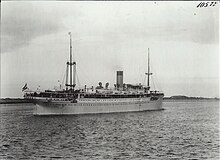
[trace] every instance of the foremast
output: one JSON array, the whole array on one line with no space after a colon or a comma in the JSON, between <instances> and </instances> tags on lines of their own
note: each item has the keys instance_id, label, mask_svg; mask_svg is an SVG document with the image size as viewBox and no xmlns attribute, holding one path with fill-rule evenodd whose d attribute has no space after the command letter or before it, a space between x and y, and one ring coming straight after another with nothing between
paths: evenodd
<instances>
[{"instance_id":1,"label":"foremast","mask_svg":"<svg viewBox=\"0 0 220 160\"><path fill-rule=\"evenodd\" d=\"M152 74L150 71L150 52L148 47L148 66L147 73L145 73L147 76L147 89L149 92L150 88L150 77Z\"/></svg>"},{"instance_id":2,"label":"foremast","mask_svg":"<svg viewBox=\"0 0 220 160\"><path fill-rule=\"evenodd\" d=\"M70 37L70 57L69 62L65 63L67 64L66 73L66 82L65 87L66 85L66 90L74 91L74 89L76 85L76 64L75 59L73 62L72 57L72 41L71 32L68 33ZM70 78L68 74L70 73Z\"/></svg>"}]
</instances>

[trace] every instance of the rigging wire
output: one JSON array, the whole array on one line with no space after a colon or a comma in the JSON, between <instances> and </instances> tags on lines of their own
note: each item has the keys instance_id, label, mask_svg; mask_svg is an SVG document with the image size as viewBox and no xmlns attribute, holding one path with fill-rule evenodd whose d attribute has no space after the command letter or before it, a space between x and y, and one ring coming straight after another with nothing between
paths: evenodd
<instances>
[{"instance_id":1,"label":"rigging wire","mask_svg":"<svg viewBox=\"0 0 220 160\"><path fill-rule=\"evenodd\" d=\"M155 88L154 87L155 91L157 89L160 91L162 91L161 87L157 78L157 74L156 73L158 72L154 71L154 76L152 76L152 79L153 85ZM153 64L151 67L152 70L154 70L153 66L152 68ZM151 63L152 63L152 62L151 61ZM156 84L156 85L155 86L155 84Z\"/></svg>"},{"instance_id":2,"label":"rigging wire","mask_svg":"<svg viewBox=\"0 0 220 160\"><path fill-rule=\"evenodd\" d=\"M155 77L155 81L157 85L159 90L162 91L162 89L158 80L157 81L157 77Z\"/></svg>"},{"instance_id":3,"label":"rigging wire","mask_svg":"<svg viewBox=\"0 0 220 160\"><path fill-rule=\"evenodd\" d=\"M151 89L156 90L156 87L154 79L156 75L155 72L151 77L151 83L153 86L153 88ZM150 65L152 73L153 73L154 69L152 66L153 66L152 63L152 58L151 60L151 64Z\"/></svg>"},{"instance_id":4,"label":"rigging wire","mask_svg":"<svg viewBox=\"0 0 220 160\"><path fill-rule=\"evenodd\" d=\"M153 89L156 90L156 87L154 81L154 77L152 76L151 80L152 78Z\"/></svg>"},{"instance_id":5,"label":"rigging wire","mask_svg":"<svg viewBox=\"0 0 220 160\"><path fill-rule=\"evenodd\" d=\"M64 82L66 77L66 73L64 72L62 81L61 85L64 86L65 86Z\"/></svg>"},{"instance_id":6,"label":"rigging wire","mask_svg":"<svg viewBox=\"0 0 220 160\"><path fill-rule=\"evenodd\" d=\"M144 77L143 85L146 85L146 74Z\"/></svg>"},{"instance_id":7,"label":"rigging wire","mask_svg":"<svg viewBox=\"0 0 220 160\"><path fill-rule=\"evenodd\" d=\"M79 89L80 87L81 89L80 81L79 83L79 78L77 73L76 71L76 76Z\"/></svg>"}]
</instances>

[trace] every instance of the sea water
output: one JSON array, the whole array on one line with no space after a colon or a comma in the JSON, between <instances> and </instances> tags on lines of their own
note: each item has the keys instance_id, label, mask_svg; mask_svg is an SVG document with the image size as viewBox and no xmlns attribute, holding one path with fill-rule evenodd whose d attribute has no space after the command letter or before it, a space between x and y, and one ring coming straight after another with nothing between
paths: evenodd
<instances>
[{"instance_id":1,"label":"sea water","mask_svg":"<svg viewBox=\"0 0 220 160\"><path fill-rule=\"evenodd\" d=\"M0 115L1 123L0 134L1 138L0 151L0 159L83 159L81 160L92 159L159 159L163 160L170 159L220 159L219 151L220 147L219 132L219 101L206 101L202 100L194 101L165 101L163 104L164 111L150 111L142 112L122 113L83 115L57 116L32 116L34 104L26 104L0 105Z\"/></svg>"}]
</instances>

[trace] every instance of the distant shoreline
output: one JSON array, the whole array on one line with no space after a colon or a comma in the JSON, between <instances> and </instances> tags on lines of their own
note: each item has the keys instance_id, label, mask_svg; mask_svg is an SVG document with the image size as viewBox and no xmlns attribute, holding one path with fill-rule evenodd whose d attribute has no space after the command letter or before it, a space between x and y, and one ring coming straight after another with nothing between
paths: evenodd
<instances>
[{"instance_id":1,"label":"distant shoreline","mask_svg":"<svg viewBox=\"0 0 220 160\"><path fill-rule=\"evenodd\" d=\"M199 97L191 97L185 96L179 95L181 96L177 96L165 97L162 99L167 100L219 100L219 98L213 98Z\"/></svg>"},{"instance_id":2,"label":"distant shoreline","mask_svg":"<svg viewBox=\"0 0 220 160\"><path fill-rule=\"evenodd\" d=\"M219 98L209 98L199 97L195 97L179 96L173 96L169 97L165 97L162 99L167 100L217 100L218 102ZM27 99L19 98L1 98L0 100L0 104L10 104L25 103L32 103L32 101Z\"/></svg>"}]
</instances>

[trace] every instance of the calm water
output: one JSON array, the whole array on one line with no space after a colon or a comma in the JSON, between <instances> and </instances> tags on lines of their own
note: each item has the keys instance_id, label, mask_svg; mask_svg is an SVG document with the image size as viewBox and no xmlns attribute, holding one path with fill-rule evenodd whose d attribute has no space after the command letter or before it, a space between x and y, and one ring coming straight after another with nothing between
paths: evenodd
<instances>
[{"instance_id":1,"label":"calm water","mask_svg":"<svg viewBox=\"0 0 220 160\"><path fill-rule=\"evenodd\" d=\"M220 159L219 151L220 147L219 134L219 101L176 101L174 102L164 102L164 106L165 110L161 111L157 111L129 113L105 114L70 116L32 116L33 105L29 104L3 105L0 106L1 114L0 112L1 125L0 134L1 138L0 151L0 159L92 159L182 159Z\"/></svg>"}]
</instances>

